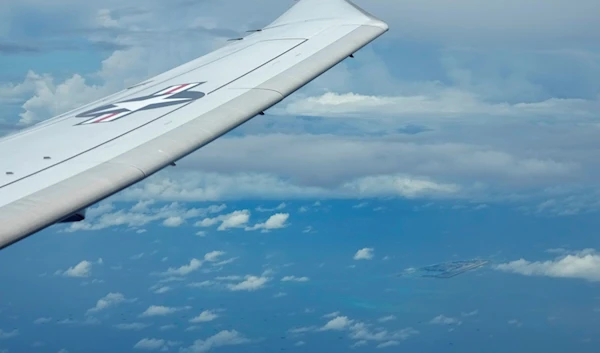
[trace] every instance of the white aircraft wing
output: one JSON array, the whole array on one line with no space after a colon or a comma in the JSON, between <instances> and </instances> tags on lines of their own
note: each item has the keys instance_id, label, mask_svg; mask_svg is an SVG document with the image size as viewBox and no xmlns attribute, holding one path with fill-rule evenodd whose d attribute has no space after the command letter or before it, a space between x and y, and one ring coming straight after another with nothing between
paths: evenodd
<instances>
[{"instance_id":1,"label":"white aircraft wing","mask_svg":"<svg viewBox=\"0 0 600 353\"><path fill-rule=\"evenodd\" d=\"M10 245L55 223L82 220L86 208L142 180L212 141L274 105L381 35L389 29L387 25L345 0L300 0L289 10L268 26L213 52L115 94L0 139L0 249Z\"/></svg>"}]
</instances>

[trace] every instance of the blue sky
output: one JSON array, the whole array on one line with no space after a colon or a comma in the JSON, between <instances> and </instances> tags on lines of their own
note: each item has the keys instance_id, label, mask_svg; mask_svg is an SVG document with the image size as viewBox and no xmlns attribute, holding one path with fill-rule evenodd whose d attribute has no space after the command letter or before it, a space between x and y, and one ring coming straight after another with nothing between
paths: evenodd
<instances>
[{"instance_id":1,"label":"blue sky","mask_svg":"<svg viewBox=\"0 0 600 353\"><path fill-rule=\"evenodd\" d=\"M53 227L2 251L0 259L2 286L0 308L0 352L247 352L371 352L375 351L454 352L596 352L598 343L600 261L599 226L600 79L599 2L590 0L506 1L498 5L467 0L418 2L380 0L356 2L391 25L388 33L272 109L168 169L90 209L86 222ZM0 5L0 129L4 133L38 122L106 95L225 45L227 39L266 24L291 5L292 1L131 1L101 0L96 2L11 0ZM429 264L474 258L490 260L483 268L446 280L394 276Z\"/></svg>"}]
</instances>

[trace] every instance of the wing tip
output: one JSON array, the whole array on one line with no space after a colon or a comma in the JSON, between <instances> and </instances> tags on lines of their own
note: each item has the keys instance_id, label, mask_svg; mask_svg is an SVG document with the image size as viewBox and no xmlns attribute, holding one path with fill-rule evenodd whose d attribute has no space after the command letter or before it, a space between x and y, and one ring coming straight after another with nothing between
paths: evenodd
<instances>
[{"instance_id":1,"label":"wing tip","mask_svg":"<svg viewBox=\"0 0 600 353\"><path fill-rule=\"evenodd\" d=\"M273 27L302 22L322 20L331 20L346 21L349 23L378 27L384 32L389 31L389 25L385 22L366 11L349 0L299 0L286 12L265 28Z\"/></svg>"}]
</instances>

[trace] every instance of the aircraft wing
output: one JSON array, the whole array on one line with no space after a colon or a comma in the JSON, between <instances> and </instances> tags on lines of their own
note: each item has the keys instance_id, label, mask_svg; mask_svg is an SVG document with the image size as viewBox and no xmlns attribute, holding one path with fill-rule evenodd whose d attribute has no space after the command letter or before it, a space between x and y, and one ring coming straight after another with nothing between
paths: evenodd
<instances>
[{"instance_id":1,"label":"aircraft wing","mask_svg":"<svg viewBox=\"0 0 600 353\"><path fill-rule=\"evenodd\" d=\"M86 208L148 177L247 121L294 92L387 31L387 25L346 0L301 0L271 24L206 55L112 95L0 139L0 250L55 223L82 220Z\"/></svg>"}]
</instances>

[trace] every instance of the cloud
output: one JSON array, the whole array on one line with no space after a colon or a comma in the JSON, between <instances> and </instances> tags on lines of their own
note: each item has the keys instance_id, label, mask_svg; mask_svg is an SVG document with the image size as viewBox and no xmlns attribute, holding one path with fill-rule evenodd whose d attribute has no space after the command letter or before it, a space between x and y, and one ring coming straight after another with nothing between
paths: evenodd
<instances>
[{"instance_id":1,"label":"cloud","mask_svg":"<svg viewBox=\"0 0 600 353\"><path fill-rule=\"evenodd\" d=\"M321 317L326 318L334 318L340 316L340 312L338 311L334 312L332 312L324 315Z\"/></svg>"},{"instance_id":2,"label":"cloud","mask_svg":"<svg viewBox=\"0 0 600 353\"><path fill-rule=\"evenodd\" d=\"M522 327L523 325L523 323L518 320L514 319L512 319L508 321L508 324L511 325L518 327Z\"/></svg>"},{"instance_id":3,"label":"cloud","mask_svg":"<svg viewBox=\"0 0 600 353\"><path fill-rule=\"evenodd\" d=\"M431 320L429 324L438 325L460 325L462 322L460 320L442 315L439 315Z\"/></svg>"},{"instance_id":4,"label":"cloud","mask_svg":"<svg viewBox=\"0 0 600 353\"><path fill-rule=\"evenodd\" d=\"M182 353L202 353L207 352L212 349L227 346L232 346L250 343L252 341L236 331L234 330L224 330L204 340L196 340L191 346L180 349Z\"/></svg>"},{"instance_id":5,"label":"cloud","mask_svg":"<svg viewBox=\"0 0 600 353\"><path fill-rule=\"evenodd\" d=\"M1 328L0 331L0 339L8 339L16 336L19 334L19 330L15 329L14 329L11 331L3 331Z\"/></svg>"},{"instance_id":6,"label":"cloud","mask_svg":"<svg viewBox=\"0 0 600 353\"><path fill-rule=\"evenodd\" d=\"M251 227L247 227L246 230L250 231L255 230L262 229L263 233L273 229L279 229L287 227L288 224L286 223L290 215L287 213L278 213L271 216L263 223L258 223Z\"/></svg>"},{"instance_id":7,"label":"cloud","mask_svg":"<svg viewBox=\"0 0 600 353\"><path fill-rule=\"evenodd\" d=\"M97 325L101 323L97 318L88 316L83 320L74 320L69 318L58 321L57 320L57 324L62 325Z\"/></svg>"},{"instance_id":8,"label":"cloud","mask_svg":"<svg viewBox=\"0 0 600 353\"><path fill-rule=\"evenodd\" d=\"M378 319L378 321L383 323L386 322L396 320L396 316L392 315L390 315L388 316L382 317Z\"/></svg>"},{"instance_id":9,"label":"cloud","mask_svg":"<svg viewBox=\"0 0 600 353\"><path fill-rule=\"evenodd\" d=\"M211 218L206 218L196 223L195 226L200 227L209 227L214 225L220 222L220 226L216 230L223 231L233 228L242 228L249 222L250 216L250 212L247 210L239 210L231 213Z\"/></svg>"},{"instance_id":10,"label":"cloud","mask_svg":"<svg viewBox=\"0 0 600 353\"><path fill-rule=\"evenodd\" d=\"M420 2L402 3L384 1L368 2L364 0L358 0L357 3L375 14L386 14L386 19L395 30L390 32L390 36L400 36L418 41L440 41L450 45L475 45L484 46L491 43L517 44L537 46L542 45L563 44L573 37L583 40L592 40L586 31L597 31L599 27L589 12L600 10L600 6L592 0L586 0L573 4L566 0L559 0L551 2L524 1L510 0L501 5L461 0L451 4L438 0L425 4ZM535 18L532 23L532 14L536 14Z\"/></svg>"},{"instance_id":11,"label":"cloud","mask_svg":"<svg viewBox=\"0 0 600 353\"><path fill-rule=\"evenodd\" d=\"M369 96L353 93L340 94L329 92L319 96L297 99L286 106L286 113L293 115L307 115L323 117L363 118L364 116L389 117L429 117L449 119L454 118L476 117L481 115L509 117L530 116L554 114L568 115L570 109L575 112L585 112L595 104L581 99L568 99L560 100L552 98L545 101L530 103L487 103L481 100L476 93L470 92L455 88L446 88L432 94L423 94L411 96Z\"/></svg>"},{"instance_id":12,"label":"cloud","mask_svg":"<svg viewBox=\"0 0 600 353\"><path fill-rule=\"evenodd\" d=\"M384 348L389 347L396 346L400 344L400 342L396 341L388 341L377 345L376 348Z\"/></svg>"},{"instance_id":13,"label":"cloud","mask_svg":"<svg viewBox=\"0 0 600 353\"><path fill-rule=\"evenodd\" d=\"M255 210L258 212L269 212L278 211L283 209L286 208L287 205L284 201L277 206L273 208L265 208L261 206L256 207Z\"/></svg>"},{"instance_id":14,"label":"cloud","mask_svg":"<svg viewBox=\"0 0 600 353\"><path fill-rule=\"evenodd\" d=\"M172 290L171 289L169 286L165 286L155 289L154 292L156 294L163 294L168 292Z\"/></svg>"},{"instance_id":15,"label":"cloud","mask_svg":"<svg viewBox=\"0 0 600 353\"><path fill-rule=\"evenodd\" d=\"M142 252L142 253L137 254L130 256L130 259L133 260L138 260L142 258L142 257L146 254Z\"/></svg>"},{"instance_id":16,"label":"cloud","mask_svg":"<svg viewBox=\"0 0 600 353\"><path fill-rule=\"evenodd\" d=\"M381 342L390 341L398 341L405 340L415 335L416 335L420 332L412 328L406 328L394 331L389 331L385 329L379 328L373 329L367 324L360 322L355 324L350 327L350 337L356 340L377 341Z\"/></svg>"},{"instance_id":17,"label":"cloud","mask_svg":"<svg viewBox=\"0 0 600 353\"><path fill-rule=\"evenodd\" d=\"M135 344L133 348L135 349L150 350L157 350L163 348L166 342L162 339L144 338L143 338Z\"/></svg>"},{"instance_id":18,"label":"cloud","mask_svg":"<svg viewBox=\"0 0 600 353\"><path fill-rule=\"evenodd\" d=\"M523 202L548 192L551 188L573 183L594 187L593 181L582 174L585 170L600 170L600 164L596 167L591 156L582 158L586 145L593 143L584 131L574 126L571 131L578 137L574 145L558 140L558 126L541 126L531 133L537 135L541 144L530 147L521 132L529 129L516 123L502 125L499 118L484 125L465 125L464 134L440 128L428 135L407 138L394 133L382 132L359 136L340 136L332 133L316 134L264 134L256 136L229 137L217 140L204 148L203 153L193 155L180 163L188 169L179 171L168 170L126 190L119 198L128 200L144 197L168 200L196 201L219 200L259 199L362 199L388 197L438 199L467 199L490 202L506 200L512 193L520 193L520 199L507 200L513 202ZM498 139L483 138L495 134L510 134L515 137L510 144ZM551 140L561 144L559 153L552 147ZM268 154L270 159L256 160L253 156ZM525 148L535 149L531 153L523 154ZM320 170L324 172L316 174L309 170ZM190 170L202 168L203 172Z\"/></svg>"},{"instance_id":19,"label":"cloud","mask_svg":"<svg viewBox=\"0 0 600 353\"><path fill-rule=\"evenodd\" d=\"M234 257L225 260L213 263L212 265L217 267L219 266L223 266L232 263L238 259L240 258L238 257Z\"/></svg>"},{"instance_id":20,"label":"cloud","mask_svg":"<svg viewBox=\"0 0 600 353\"><path fill-rule=\"evenodd\" d=\"M310 279L308 277L302 276L304 277L289 276L285 276L280 280L283 282L308 282Z\"/></svg>"},{"instance_id":21,"label":"cloud","mask_svg":"<svg viewBox=\"0 0 600 353\"><path fill-rule=\"evenodd\" d=\"M414 198L419 197L435 197L453 196L460 197L460 186L449 183L442 183L422 177L403 175L378 175L360 178L335 185L321 186L295 184L276 175L243 172L226 174L198 172L182 172L171 174L167 172L151 177L139 184L127 189L117 196L120 200L131 200L141 197L152 197L163 200L200 201L232 200L262 198L271 199L290 198L301 199L330 198L337 199L382 197L389 196ZM227 216L208 218L194 224L199 227L209 227L221 221L218 230L223 231L232 228L244 228L249 221L250 215L249 211L237 211ZM323 178L330 178L335 175L323 176Z\"/></svg>"},{"instance_id":22,"label":"cloud","mask_svg":"<svg viewBox=\"0 0 600 353\"><path fill-rule=\"evenodd\" d=\"M177 216L173 216L168 218L163 221L163 225L167 227L178 227L182 225L185 221L182 217Z\"/></svg>"},{"instance_id":23,"label":"cloud","mask_svg":"<svg viewBox=\"0 0 600 353\"><path fill-rule=\"evenodd\" d=\"M600 281L600 255L593 249L588 249L547 261L540 261L532 262L522 259L497 265L495 268L500 271L516 273L527 276L543 276L559 278L565 278L582 279L594 282Z\"/></svg>"},{"instance_id":24,"label":"cloud","mask_svg":"<svg viewBox=\"0 0 600 353\"><path fill-rule=\"evenodd\" d=\"M191 309L191 307L170 307L164 306L150 305L141 315L140 313L140 317L145 317L166 316L172 314L179 311Z\"/></svg>"},{"instance_id":25,"label":"cloud","mask_svg":"<svg viewBox=\"0 0 600 353\"><path fill-rule=\"evenodd\" d=\"M62 273L64 276L71 277L81 278L82 277L89 277L91 274L92 266L92 262L90 262L86 260L80 262L76 265L67 269L67 270Z\"/></svg>"},{"instance_id":26,"label":"cloud","mask_svg":"<svg viewBox=\"0 0 600 353\"><path fill-rule=\"evenodd\" d=\"M218 263L216 263L222 255L227 254L222 251L212 251L205 254L202 261L195 258L191 259L189 263L181 266L177 268L171 267L166 271L160 274L166 276L185 276L191 273L200 269L205 262L210 262L214 265L221 264L219 265L224 265L234 261L233 259L226 260Z\"/></svg>"},{"instance_id":27,"label":"cloud","mask_svg":"<svg viewBox=\"0 0 600 353\"><path fill-rule=\"evenodd\" d=\"M354 260L371 260L374 256L374 249L372 248L365 248L358 250L354 256Z\"/></svg>"},{"instance_id":28,"label":"cloud","mask_svg":"<svg viewBox=\"0 0 600 353\"><path fill-rule=\"evenodd\" d=\"M313 331L317 330L318 328L314 326L309 326L311 327L299 327L288 330L289 333L294 334L302 334Z\"/></svg>"},{"instance_id":29,"label":"cloud","mask_svg":"<svg viewBox=\"0 0 600 353\"><path fill-rule=\"evenodd\" d=\"M162 221L163 226L172 227L177 227L183 224L186 220L205 216L212 213L219 212L223 209L223 205L213 205L202 208L187 208L180 203L174 202L161 206L154 206L157 202L143 197L142 200L136 199L136 203L128 209L116 209L115 205L111 202L107 201L101 203L96 207L90 208L85 221L70 224L65 230L67 232L84 231L92 231L121 226L132 229L136 229L156 221Z\"/></svg>"},{"instance_id":30,"label":"cloud","mask_svg":"<svg viewBox=\"0 0 600 353\"><path fill-rule=\"evenodd\" d=\"M190 323L200 323L213 321L219 317L219 315L214 312L209 310L205 310L197 316L189 320Z\"/></svg>"},{"instance_id":31,"label":"cloud","mask_svg":"<svg viewBox=\"0 0 600 353\"><path fill-rule=\"evenodd\" d=\"M356 340L354 345L357 346L365 345L369 341L374 341L384 343L392 341L403 341L414 335L419 334L419 332L411 327L393 331L390 331L381 327L375 327L371 324L352 319L346 316L337 316L330 320L323 326L319 328L310 327L300 328L293 331L296 333L300 333L317 330L320 331L347 331L351 339ZM329 317L339 313L332 313Z\"/></svg>"},{"instance_id":32,"label":"cloud","mask_svg":"<svg viewBox=\"0 0 600 353\"><path fill-rule=\"evenodd\" d=\"M265 276L259 276L247 275L244 280L238 283L234 284L228 284L227 287L230 291L254 291L263 288L269 280L269 278Z\"/></svg>"},{"instance_id":33,"label":"cloud","mask_svg":"<svg viewBox=\"0 0 600 353\"><path fill-rule=\"evenodd\" d=\"M212 262L218 261L218 258L224 255L226 253L222 251L213 251L206 254L205 253L204 259L205 261Z\"/></svg>"},{"instance_id":34,"label":"cloud","mask_svg":"<svg viewBox=\"0 0 600 353\"><path fill-rule=\"evenodd\" d=\"M333 185L322 186L295 184L290 180L271 174L262 174L241 172L225 174L198 172L181 172L169 175L168 171L149 178L145 181L124 191L116 197L122 200L132 200L139 197L152 197L163 200L202 201L253 199L258 197L269 199L291 198L298 199L312 199L316 198L337 199L392 197L412 198L466 198L467 190L462 190L458 184L439 182L431 178L398 174L367 176ZM199 227L209 227L221 221L218 230L222 231L230 229L247 227L250 217L249 211L237 211L227 217L207 218L195 224ZM280 215L271 221L280 222L286 216ZM321 176L328 179L336 177L335 173ZM161 186L166 182L170 183L168 188ZM263 230L266 224L260 226Z\"/></svg>"},{"instance_id":35,"label":"cloud","mask_svg":"<svg viewBox=\"0 0 600 353\"><path fill-rule=\"evenodd\" d=\"M344 316L339 316L335 318L334 318L329 321L320 329L321 331L336 330L343 330L347 328L351 323L352 325L353 320L350 320L348 317Z\"/></svg>"},{"instance_id":36,"label":"cloud","mask_svg":"<svg viewBox=\"0 0 600 353\"><path fill-rule=\"evenodd\" d=\"M189 287L194 288L202 288L211 286L215 283L211 281L206 280L208 281L197 282L193 282L186 285Z\"/></svg>"},{"instance_id":37,"label":"cloud","mask_svg":"<svg viewBox=\"0 0 600 353\"><path fill-rule=\"evenodd\" d=\"M52 318L50 317L41 317L34 320L34 324L38 325L48 323L52 321Z\"/></svg>"},{"instance_id":38,"label":"cloud","mask_svg":"<svg viewBox=\"0 0 600 353\"><path fill-rule=\"evenodd\" d=\"M202 261L195 258L191 260L190 260L189 264L176 268L171 267L167 271L163 273L163 275L168 276L184 276L189 274L197 270L201 267L203 263Z\"/></svg>"},{"instance_id":39,"label":"cloud","mask_svg":"<svg viewBox=\"0 0 600 353\"><path fill-rule=\"evenodd\" d=\"M131 303L137 301L137 298L127 299L122 293L116 292L111 292L104 296L103 298L99 299L94 307L87 310L87 314L96 313L118 305L122 303Z\"/></svg>"},{"instance_id":40,"label":"cloud","mask_svg":"<svg viewBox=\"0 0 600 353\"><path fill-rule=\"evenodd\" d=\"M350 346L351 348L355 348L367 345L369 343L365 340L361 340L357 341Z\"/></svg>"},{"instance_id":41,"label":"cloud","mask_svg":"<svg viewBox=\"0 0 600 353\"><path fill-rule=\"evenodd\" d=\"M114 327L120 330L132 330L136 331L141 330L150 326L149 324L140 323L134 322L130 323L122 323L114 325Z\"/></svg>"},{"instance_id":42,"label":"cloud","mask_svg":"<svg viewBox=\"0 0 600 353\"><path fill-rule=\"evenodd\" d=\"M232 228L239 228L248 223L249 219L249 212L243 211L235 212L231 214L225 219L222 222L216 230L223 231Z\"/></svg>"},{"instance_id":43,"label":"cloud","mask_svg":"<svg viewBox=\"0 0 600 353\"><path fill-rule=\"evenodd\" d=\"M469 312L464 312L460 314L464 317L470 317L478 315L479 311L477 310L476 310Z\"/></svg>"}]
</instances>

